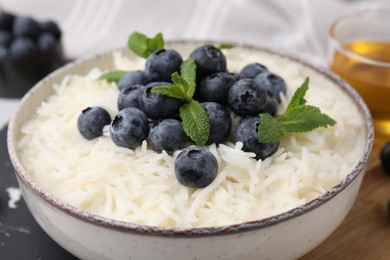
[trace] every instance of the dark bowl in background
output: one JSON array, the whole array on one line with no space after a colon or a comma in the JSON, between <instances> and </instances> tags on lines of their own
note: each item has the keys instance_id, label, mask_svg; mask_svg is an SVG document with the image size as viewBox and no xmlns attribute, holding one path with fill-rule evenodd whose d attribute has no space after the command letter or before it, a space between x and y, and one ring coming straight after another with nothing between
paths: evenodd
<instances>
[{"instance_id":1,"label":"dark bowl in background","mask_svg":"<svg viewBox=\"0 0 390 260\"><path fill-rule=\"evenodd\" d=\"M0 97L11 98L20 98L26 93L39 81L53 71L62 66L67 62L64 56L62 44L59 40L55 47L46 51L33 54L26 57L18 58L7 58L3 60L0 60Z\"/></svg>"}]
</instances>

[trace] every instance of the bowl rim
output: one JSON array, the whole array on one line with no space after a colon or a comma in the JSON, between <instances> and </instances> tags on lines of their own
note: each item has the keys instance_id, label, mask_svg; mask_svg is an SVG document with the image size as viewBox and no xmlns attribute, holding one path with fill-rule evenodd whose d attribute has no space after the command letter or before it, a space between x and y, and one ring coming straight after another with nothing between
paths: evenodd
<instances>
[{"instance_id":1,"label":"bowl rim","mask_svg":"<svg viewBox=\"0 0 390 260\"><path fill-rule=\"evenodd\" d=\"M88 223L97 225L106 228L128 233L135 233L140 235L193 238L198 237L228 235L236 233L246 232L264 228L280 223L299 216L316 208L324 204L337 195L353 182L359 174L364 174L364 169L370 155L373 146L374 138L374 130L372 118L368 108L359 94L344 80L329 70L317 64L315 65L305 58L297 56L291 53L278 50L272 48L241 43L229 42L224 41L223 43L233 44L234 46L250 50L263 52L291 60L311 69L325 77L339 87L344 93L350 97L357 107L365 122L367 140L362 154L359 160L350 173L338 184L322 195L302 205L292 209L267 218L250 221L236 224L208 227L194 227L184 228L152 226L135 224L123 221L115 220L84 211L69 204L61 200L43 189L32 179L24 168L18 158L16 150L16 145L13 141L13 137L15 130L15 122L22 105L37 88L43 85L47 78L54 77L75 65L96 59L103 55L108 55L116 51L122 51L126 48L121 48L107 51L96 55L76 60L64 66L53 72L36 84L22 99L16 111L10 120L7 133L7 142L8 152L17 178L30 190L41 199L48 203L50 206L66 214ZM210 44L217 45L222 43L218 41L202 40L175 40L167 42L167 44Z\"/></svg>"}]
</instances>

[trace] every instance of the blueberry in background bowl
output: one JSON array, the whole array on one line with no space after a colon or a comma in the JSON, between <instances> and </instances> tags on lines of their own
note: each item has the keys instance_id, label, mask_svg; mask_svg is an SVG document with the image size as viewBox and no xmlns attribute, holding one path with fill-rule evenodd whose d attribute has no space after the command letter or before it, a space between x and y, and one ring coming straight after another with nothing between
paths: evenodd
<instances>
[{"instance_id":1,"label":"blueberry in background bowl","mask_svg":"<svg viewBox=\"0 0 390 260\"><path fill-rule=\"evenodd\" d=\"M44 21L40 22L29 16L24 16L10 13L2 10L0 13L0 97L18 98L22 96L37 82L51 72L65 64L65 60L61 42L61 31L57 24L53 21Z\"/></svg>"}]
</instances>

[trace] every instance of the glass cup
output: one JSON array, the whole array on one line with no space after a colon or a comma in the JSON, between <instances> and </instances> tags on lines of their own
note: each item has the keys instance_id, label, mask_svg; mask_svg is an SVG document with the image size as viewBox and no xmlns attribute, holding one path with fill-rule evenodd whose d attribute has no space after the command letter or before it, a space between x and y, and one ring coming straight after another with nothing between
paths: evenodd
<instances>
[{"instance_id":1,"label":"glass cup","mask_svg":"<svg viewBox=\"0 0 390 260\"><path fill-rule=\"evenodd\" d=\"M374 120L375 134L375 144L382 145L386 142L390 141L390 9L382 9L371 9L358 11L346 15L336 20L330 28L330 32L328 50L328 63L331 70L343 78L353 86L361 95L367 104L372 114Z\"/></svg>"}]
</instances>

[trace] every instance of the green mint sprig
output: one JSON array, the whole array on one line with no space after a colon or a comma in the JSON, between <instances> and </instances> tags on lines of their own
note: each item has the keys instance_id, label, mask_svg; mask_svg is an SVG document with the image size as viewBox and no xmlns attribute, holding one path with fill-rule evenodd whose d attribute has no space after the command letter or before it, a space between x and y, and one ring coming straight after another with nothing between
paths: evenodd
<instances>
[{"instance_id":1,"label":"green mint sprig","mask_svg":"<svg viewBox=\"0 0 390 260\"><path fill-rule=\"evenodd\" d=\"M223 43L220 44L216 47L221 50L224 49L230 49L235 47L233 44Z\"/></svg>"},{"instance_id":2,"label":"green mint sprig","mask_svg":"<svg viewBox=\"0 0 390 260\"><path fill-rule=\"evenodd\" d=\"M157 33L152 39L143 34L138 32L133 32L128 39L128 45L129 49L133 51L136 54L141 57L146 58L152 53L157 50L164 48L164 41L162 33ZM119 79L127 73L126 71L114 70L116 71L110 71L100 76L97 80L105 80L110 83L113 82L118 83Z\"/></svg>"},{"instance_id":3,"label":"green mint sprig","mask_svg":"<svg viewBox=\"0 0 390 260\"><path fill-rule=\"evenodd\" d=\"M114 82L117 83L118 83L119 79L124 76L127 72L127 71L116 70L114 71L110 71L105 73L98 78L98 80L105 80L110 83Z\"/></svg>"},{"instance_id":4,"label":"green mint sprig","mask_svg":"<svg viewBox=\"0 0 390 260\"><path fill-rule=\"evenodd\" d=\"M180 107L180 116L182 120L182 125L185 132L197 145L201 146L205 145L208 139L210 131L210 120L207 111L203 108L199 102L193 99L193 96L195 92L196 84L196 65L193 58L190 58L182 63L180 70L180 75L176 72L172 74L172 82L174 83L164 86L157 86L152 88L151 92L166 95L170 97L183 99L187 102Z\"/></svg>"},{"instance_id":5,"label":"green mint sprig","mask_svg":"<svg viewBox=\"0 0 390 260\"><path fill-rule=\"evenodd\" d=\"M187 103L180 107L180 117L182 118L182 122L183 128L186 134L194 141L196 145L201 146L205 145L208 139L210 131L210 123L209 116L205 109L201 106L199 102L193 99L190 103Z\"/></svg>"},{"instance_id":6,"label":"green mint sprig","mask_svg":"<svg viewBox=\"0 0 390 260\"><path fill-rule=\"evenodd\" d=\"M336 121L327 115L322 113L319 108L306 104L304 97L309 87L309 78L306 78L303 84L296 90L286 110L282 115L275 117L265 113L260 114L260 123L258 127L258 141L261 143L274 143L280 140L285 133L302 132L310 131L316 128L332 126L336 124Z\"/></svg>"},{"instance_id":7,"label":"green mint sprig","mask_svg":"<svg viewBox=\"0 0 390 260\"><path fill-rule=\"evenodd\" d=\"M128 41L128 48L134 52L136 54L141 57L146 58L152 53L157 50L165 48L164 47L164 39L162 33L158 33L152 38L150 38L143 34L138 32L134 32L129 36Z\"/></svg>"}]
</instances>

